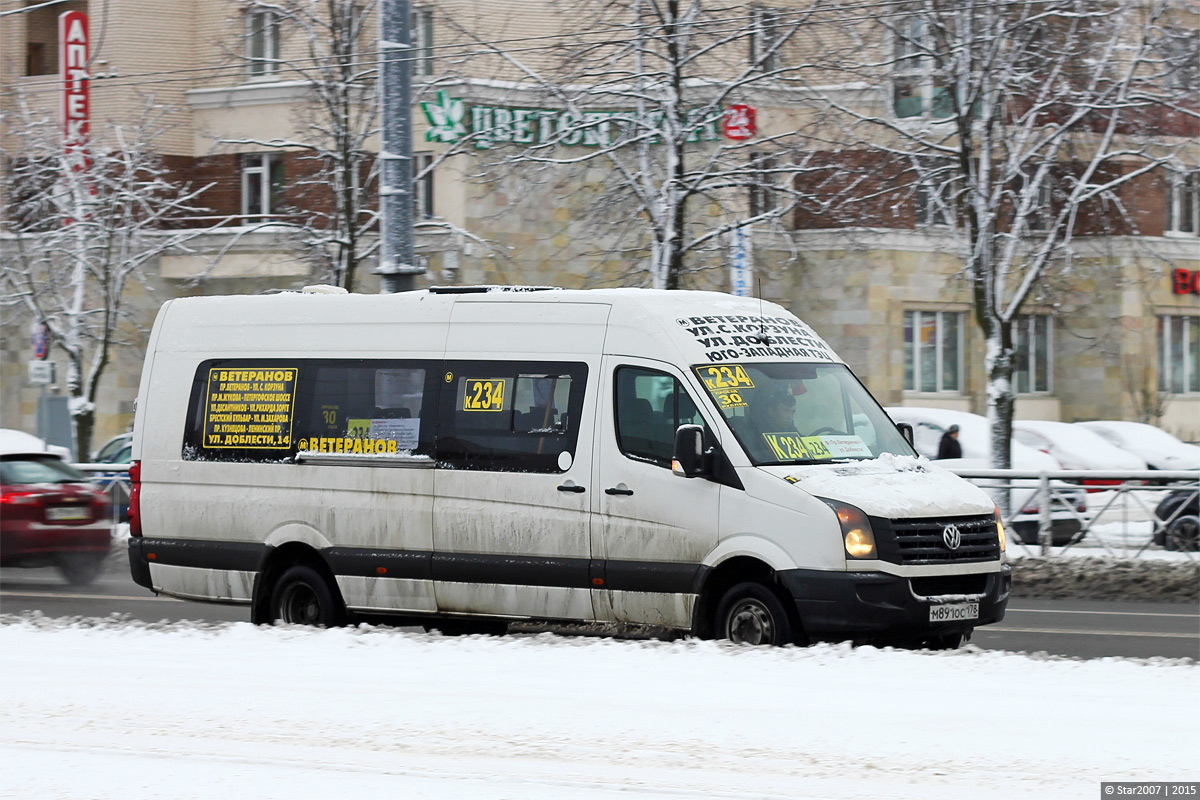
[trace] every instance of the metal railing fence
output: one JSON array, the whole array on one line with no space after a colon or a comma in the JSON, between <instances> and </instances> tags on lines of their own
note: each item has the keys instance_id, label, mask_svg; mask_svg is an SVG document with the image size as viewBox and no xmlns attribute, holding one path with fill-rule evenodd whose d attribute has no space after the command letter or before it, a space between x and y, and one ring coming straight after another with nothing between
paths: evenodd
<instances>
[{"instance_id":1,"label":"metal railing fence","mask_svg":"<svg viewBox=\"0 0 1200 800\"><path fill-rule=\"evenodd\" d=\"M1058 555L1073 548L1090 554L1120 557L1139 557L1152 550L1177 549L1193 561L1197 559L1195 539L1190 542L1167 539L1167 533L1179 530L1178 524L1194 519L1194 505L1200 497L1200 471L1112 471L1086 470L1032 471L985 469L957 469L951 471L992 492L994 497L1008 491L1008 505L1003 515L1006 529L1034 527L1036 535L1009 538L1009 555ZM1164 498L1172 492L1183 492L1187 495L1162 518L1155 513ZM1065 524L1077 523L1079 527L1066 543L1056 542L1056 530Z\"/></svg>"}]
</instances>

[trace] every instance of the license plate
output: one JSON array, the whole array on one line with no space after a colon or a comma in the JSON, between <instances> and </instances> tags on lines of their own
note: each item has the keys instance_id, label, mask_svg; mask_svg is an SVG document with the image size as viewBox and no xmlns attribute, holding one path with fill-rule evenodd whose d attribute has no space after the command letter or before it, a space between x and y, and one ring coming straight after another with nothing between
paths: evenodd
<instances>
[{"instance_id":1,"label":"license plate","mask_svg":"<svg viewBox=\"0 0 1200 800\"><path fill-rule=\"evenodd\" d=\"M966 603L956 603L935 605L930 607L930 622L945 622L977 619L979 615L979 605L976 601Z\"/></svg>"},{"instance_id":2,"label":"license plate","mask_svg":"<svg viewBox=\"0 0 1200 800\"><path fill-rule=\"evenodd\" d=\"M81 506L54 506L46 508L46 517L48 521L74 521L90 519L91 515L89 507L80 505Z\"/></svg>"}]
</instances>

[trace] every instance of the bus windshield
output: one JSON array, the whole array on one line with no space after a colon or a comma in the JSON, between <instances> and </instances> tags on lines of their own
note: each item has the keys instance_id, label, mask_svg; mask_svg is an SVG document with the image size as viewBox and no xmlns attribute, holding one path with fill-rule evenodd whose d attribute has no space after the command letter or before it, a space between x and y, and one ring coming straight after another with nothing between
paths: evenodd
<instances>
[{"instance_id":1,"label":"bus windshield","mask_svg":"<svg viewBox=\"0 0 1200 800\"><path fill-rule=\"evenodd\" d=\"M886 453L913 457L915 453L880 406L845 365L786 362L697 365L693 367L715 405L755 465L831 463L874 458Z\"/></svg>"}]
</instances>

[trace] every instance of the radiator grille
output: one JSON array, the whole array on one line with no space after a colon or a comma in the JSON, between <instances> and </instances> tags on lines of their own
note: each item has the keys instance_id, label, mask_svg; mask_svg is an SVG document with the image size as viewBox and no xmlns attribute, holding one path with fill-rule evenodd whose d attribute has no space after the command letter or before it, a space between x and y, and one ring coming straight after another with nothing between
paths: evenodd
<instances>
[{"instance_id":1,"label":"radiator grille","mask_svg":"<svg viewBox=\"0 0 1200 800\"><path fill-rule=\"evenodd\" d=\"M999 543L994 516L987 515L967 517L900 519L871 518L880 559L903 565L941 564L990 561L999 559ZM946 530L950 525L958 529L959 546L953 549L947 545Z\"/></svg>"}]
</instances>

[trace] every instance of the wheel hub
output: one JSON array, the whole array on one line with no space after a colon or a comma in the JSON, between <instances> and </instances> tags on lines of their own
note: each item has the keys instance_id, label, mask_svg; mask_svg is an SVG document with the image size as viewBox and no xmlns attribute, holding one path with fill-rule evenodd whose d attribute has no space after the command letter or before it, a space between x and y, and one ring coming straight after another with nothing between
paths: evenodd
<instances>
[{"instance_id":1,"label":"wheel hub","mask_svg":"<svg viewBox=\"0 0 1200 800\"><path fill-rule=\"evenodd\" d=\"M760 604L752 600L746 600L734 607L729 615L726 634L729 640L735 643L755 645L771 644L774 640L775 632L774 620L768 610Z\"/></svg>"},{"instance_id":2,"label":"wheel hub","mask_svg":"<svg viewBox=\"0 0 1200 800\"><path fill-rule=\"evenodd\" d=\"M278 617L286 623L293 624L312 625L317 623L320 618L320 604L314 593L301 583L288 588L281 599Z\"/></svg>"}]
</instances>

